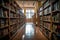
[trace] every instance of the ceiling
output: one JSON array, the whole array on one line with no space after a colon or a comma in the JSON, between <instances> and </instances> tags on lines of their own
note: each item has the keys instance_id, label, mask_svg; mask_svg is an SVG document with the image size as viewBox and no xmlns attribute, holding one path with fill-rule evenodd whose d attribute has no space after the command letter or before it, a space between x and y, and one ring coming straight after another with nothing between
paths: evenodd
<instances>
[{"instance_id":1,"label":"ceiling","mask_svg":"<svg viewBox=\"0 0 60 40\"><path fill-rule=\"evenodd\" d=\"M36 1L17 1L17 3L18 3L20 7L35 7L36 5Z\"/></svg>"},{"instance_id":2,"label":"ceiling","mask_svg":"<svg viewBox=\"0 0 60 40\"><path fill-rule=\"evenodd\" d=\"M36 7L37 3L37 1L44 1L42 0L16 0L16 2L17 2L19 6L23 8L24 7L31 8Z\"/></svg>"},{"instance_id":3,"label":"ceiling","mask_svg":"<svg viewBox=\"0 0 60 40\"><path fill-rule=\"evenodd\" d=\"M17 0L20 1L44 1L42 0Z\"/></svg>"}]
</instances>

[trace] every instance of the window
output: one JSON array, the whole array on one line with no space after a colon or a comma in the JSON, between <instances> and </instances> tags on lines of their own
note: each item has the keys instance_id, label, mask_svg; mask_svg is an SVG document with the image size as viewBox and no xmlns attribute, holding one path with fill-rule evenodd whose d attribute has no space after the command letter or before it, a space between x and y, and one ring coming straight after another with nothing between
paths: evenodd
<instances>
[{"instance_id":1,"label":"window","mask_svg":"<svg viewBox=\"0 0 60 40\"><path fill-rule=\"evenodd\" d=\"M32 9L26 9L26 18L32 18L32 17L34 14L34 10Z\"/></svg>"}]
</instances>

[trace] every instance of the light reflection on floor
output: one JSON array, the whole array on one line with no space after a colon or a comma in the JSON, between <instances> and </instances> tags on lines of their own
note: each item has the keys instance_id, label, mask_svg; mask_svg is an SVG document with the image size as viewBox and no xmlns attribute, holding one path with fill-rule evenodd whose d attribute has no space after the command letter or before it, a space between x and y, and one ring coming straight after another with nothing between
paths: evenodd
<instances>
[{"instance_id":1,"label":"light reflection on floor","mask_svg":"<svg viewBox=\"0 0 60 40\"><path fill-rule=\"evenodd\" d=\"M31 40L29 39L33 38L34 34L34 27L33 23L26 23L25 32L25 33L22 37L24 38L21 40Z\"/></svg>"}]
</instances>

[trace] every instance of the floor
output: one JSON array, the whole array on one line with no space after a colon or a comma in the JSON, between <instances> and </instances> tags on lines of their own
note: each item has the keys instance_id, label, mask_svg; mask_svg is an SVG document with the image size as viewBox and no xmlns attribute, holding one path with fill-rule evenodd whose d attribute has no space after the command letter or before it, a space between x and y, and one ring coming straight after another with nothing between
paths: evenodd
<instances>
[{"instance_id":1,"label":"floor","mask_svg":"<svg viewBox=\"0 0 60 40\"><path fill-rule=\"evenodd\" d=\"M25 23L27 24L23 25L21 29L20 28L16 36L13 40L47 40L47 39L41 32L39 28L39 27L34 26L34 24L32 23Z\"/></svg>"}]
</instances>

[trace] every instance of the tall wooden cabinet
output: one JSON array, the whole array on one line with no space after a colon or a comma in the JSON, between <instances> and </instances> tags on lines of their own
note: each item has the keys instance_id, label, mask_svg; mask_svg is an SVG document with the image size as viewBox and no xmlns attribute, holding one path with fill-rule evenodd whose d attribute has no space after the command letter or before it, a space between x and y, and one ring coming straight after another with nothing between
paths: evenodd
<instances>
[{"instance_id":1,"label":"tall wooden cabinet","mask_svg":"<svg viewBox=\"0 0 60 40\"><path fill-rule=\"evenodd\" d=\"M22 25L25 23L24 19L25 21L25 16L23 14L20 10L22 10L16 2L17 1L11 0L0 0L0 40L10 40L16 35L18 30L21 26Z\"/></svg>"},{"instance_id":2,"label":"tall wooden cabinet","mask_svg":"<svg viewBox=\"0 0 60 40\"><path fill-rule=\"evenodd\" d=\"M46 0L45 3L44 1L42 5L39 9L39 13L38 13L40 16L40 20L39 18L40 22L40 29L45 36L50 40L59 40L60 36L60 17L59 19L60 15L60 0Z\"/></svg>"}]
</instances>

